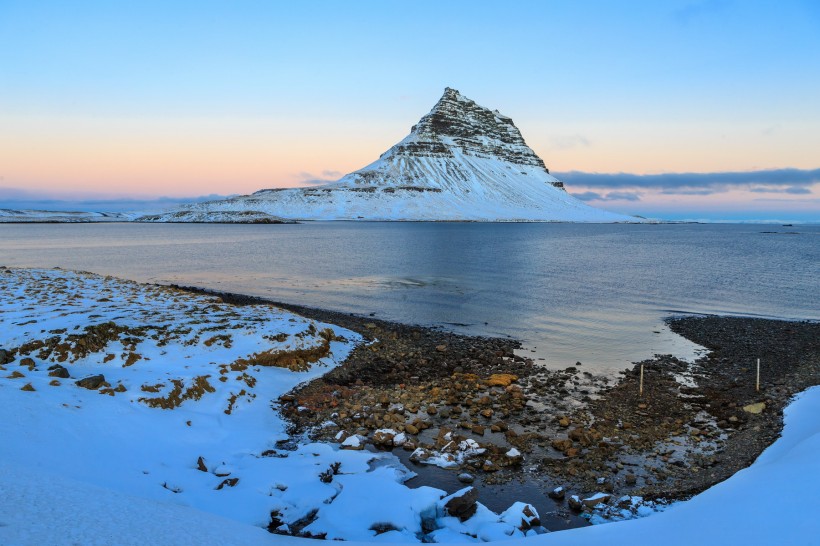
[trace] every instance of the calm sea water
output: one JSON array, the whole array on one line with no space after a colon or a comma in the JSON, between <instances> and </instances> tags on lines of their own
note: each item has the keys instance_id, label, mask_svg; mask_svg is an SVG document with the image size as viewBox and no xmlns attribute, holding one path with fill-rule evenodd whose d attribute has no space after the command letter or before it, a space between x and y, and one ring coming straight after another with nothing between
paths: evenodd
<instances>
[{"instance_id":1,"label":"calm sea water","mask_svg":"<svg viewBox=\"0 0 820 546\"><path fill-rule=\"evenodd\" d=\"M524 341L524 352L551 367L565 367L579 361L590 368L612 372L659 352L692 359L699 348L666 329L663 318L676 314L706 313L820 320L820 226L699 225L468 224L454 223L308 223L299 225L146 225L140 224L0 225L0 265L80 269L142 281L194 285L411 323L442 326L462 333L512 337Z\"/></svg>"}]
</instances>

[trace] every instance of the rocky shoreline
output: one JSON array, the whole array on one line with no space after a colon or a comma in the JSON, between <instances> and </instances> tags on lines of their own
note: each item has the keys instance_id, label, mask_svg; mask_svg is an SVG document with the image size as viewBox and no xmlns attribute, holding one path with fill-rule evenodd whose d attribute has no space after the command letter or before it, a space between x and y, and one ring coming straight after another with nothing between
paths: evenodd
<instances>
[{"instance_id":1,"label":"rocky shoreline","mask_svg":"<svg viewBox=\"0 0 820 546\"><path fill-rule=\"evenodd\" d=\"M709 349L709 353L691 364L663 354L623 371L618 381L584 372L582 364L559 371L549 370L513 352L520 345L514 340L465 336L439 330L289 304L274 304L310 318L336 324L362 334L368 342L358 347L341 366L280 398L280 411L289 420L294 434L304 433L315 439L341 443L341 448L392 450L418 474L417 483L440 485L443 472L453 484L474 483L485 503L506 489L520 495L539 493L542 499L519 498L536 506L550 529L584 525L586 518L626 518L675 500L688 498L748 466L780 434L783 409L794 394L820 382L820 323L733 317L697 316L669 319L671 330ZM259 298L206 291L234 304L271 303ZM755 359L761 358L761 390L755 391ZM639 387L643 367L643 394Z\"/></svg>"}]
</instances>

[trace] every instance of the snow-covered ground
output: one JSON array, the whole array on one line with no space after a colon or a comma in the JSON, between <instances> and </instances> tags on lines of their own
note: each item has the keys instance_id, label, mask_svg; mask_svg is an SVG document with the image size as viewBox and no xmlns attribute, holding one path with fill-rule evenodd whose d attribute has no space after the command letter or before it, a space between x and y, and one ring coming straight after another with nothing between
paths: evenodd
<instances>
[{"instance_id":1,"label":"snow-covered ground","mask_svg":"<svg viewBox=\"0 0 820 546\"><path fill-rule=\"evenodd\" d=\"M527 506L519 502L500 516L479 505L477 514L463 523L445 511L446 492L430 487L411 489L402 484L411 474L392 454L340 449L337 445L292 442L276 409L278 398L300 383L320 375L340 363L362 338L353 332L264 305L235 307L215 298L84 273L63 270L0 269L0 406L0 544L250 543L283 540L262 530L269 526L332 539L418 542L423 538L442 542L487 540L526 536ZM75 382L101 374L87 389Z\"/></svg>"}]
</instances>

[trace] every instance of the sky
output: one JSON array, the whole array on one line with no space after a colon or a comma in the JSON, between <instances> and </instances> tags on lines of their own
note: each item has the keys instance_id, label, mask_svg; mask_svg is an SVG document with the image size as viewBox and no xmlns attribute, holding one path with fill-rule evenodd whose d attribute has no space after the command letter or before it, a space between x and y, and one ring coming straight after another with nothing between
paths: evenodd
<instances>
[{"instance_id":1,"label":"sky","mask_svg":"<svg viewBox=\"0 0 820 546\"><path fill-rule=\"evenodd\" d=\"M330 1L74 1L0 0L0 207L17 205L53 207L62 202L108 209L166 204L205 196L243 194L263 188L307 185L336 179L366 165L406 135L413 124L431 109L447 85L477 102L512 117L527 142L572 193L593 205L620 212L673 219L820 221L820 2L813 0L760 1L748 0L579 2L450 0L446 2Z\"/></svg>"}]
</instances>

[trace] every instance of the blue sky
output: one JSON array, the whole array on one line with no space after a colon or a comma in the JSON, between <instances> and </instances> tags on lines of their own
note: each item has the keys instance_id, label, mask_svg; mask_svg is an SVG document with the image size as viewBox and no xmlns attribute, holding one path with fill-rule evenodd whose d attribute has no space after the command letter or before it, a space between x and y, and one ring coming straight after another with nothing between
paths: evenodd
<instances>
[{"instance_id":1,"label":"blue sky","mask_svg":"<svg viewBox=\"0 0 820 546\"><path fill-rule=\"evenodd\" d=\"M820 219L820 180L813 174L820 166L820 1L591 2L150 2L49 2L0 0L0 207L21 192L34 199L143 199L251 192L262 187L300 185L307 180L332 178L366 165L407 133L410 126L431 108L446 85L513 118L527 141L554 172L565 173L568 188L597 206L652 216ZM591 177L594 173L650 176L694 172L687 194L662 193L672 178L632 178L634 186L624 186L625 177ZM773 179L726 185L720 176L753 171L773 173ZM799 180L814 175L814 182L784 181L780 175L794 172Z\"/></svg>"}]
</instances>

